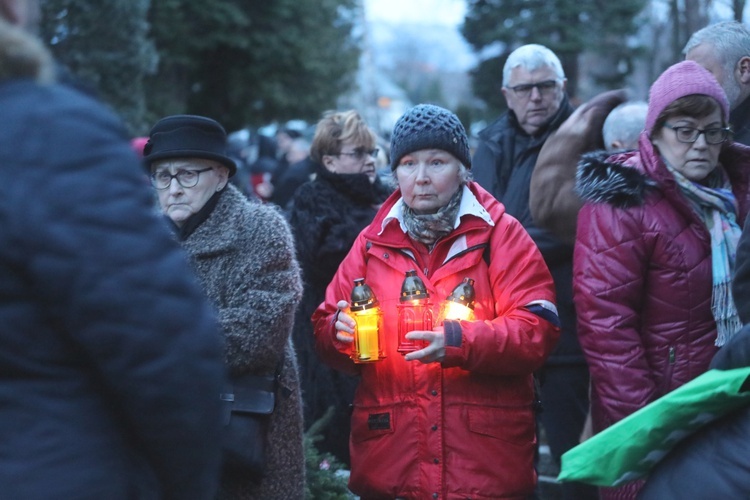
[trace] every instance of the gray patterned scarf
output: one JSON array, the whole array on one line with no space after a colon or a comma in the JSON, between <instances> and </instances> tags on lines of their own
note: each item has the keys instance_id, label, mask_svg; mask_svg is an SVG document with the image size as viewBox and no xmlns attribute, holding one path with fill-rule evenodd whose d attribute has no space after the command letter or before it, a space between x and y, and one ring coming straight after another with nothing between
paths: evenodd
<instances>
[{"instance_id":1,"label":"gray patterned scarf","mask_svg":"<svg viewBox=\"0 0 750 500\"><path fill-rule=\"evenodd\" d=\"M404 203L403 212L404 223L407 229L407 234L413 239L424 244L431 250L439 239L445 236L454 230L454 224L460 205L463 189L462 184L457 191L451 198L447 204L439 209L436 214L416 214L409 206Z\"/></svg>"}]
</instances>

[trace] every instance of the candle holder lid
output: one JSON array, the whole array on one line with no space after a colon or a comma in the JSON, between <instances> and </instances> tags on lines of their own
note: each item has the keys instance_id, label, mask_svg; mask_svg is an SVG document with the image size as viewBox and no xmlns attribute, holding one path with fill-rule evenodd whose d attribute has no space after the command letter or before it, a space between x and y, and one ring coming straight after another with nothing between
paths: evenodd
<instances>
[{"instance_id":1,"label":"candle holder lid","mask_svg":"<svg viewBox=\"0 0 750 500\"><path fill-rule=\"evenodd\" d=\"M379 304L378 300L370 287L365 282L364 278L359 278L354 280L355 285L351 293L351 305L350 309L353 311L360 311L372 308L378 306Z\"/></svg>"},{"instance_id":2,"label":"candle holder lid","mask_svg":"<svg viewBox=\"0 0 750 500\"><path fill-rule=\"evenodd\" d=\"M401 288L400 302L404 302L418 300L425 300L429 298L429 295L423 282L417 274L416 270L412 270L406 271L406 275Z\"/></svg>"},{"instance_id":3,"label":"candle holder lid","mask_svg":"<svg viewBox=\"0 0 750 500\"><path fill-rule=\"evenodd\" d=\"M473 286L474 280L466 276L461 283L457 285L447 299L447 300L459 303L473 310L475 301L475 290Z\"/></svg>"}]
</instances>

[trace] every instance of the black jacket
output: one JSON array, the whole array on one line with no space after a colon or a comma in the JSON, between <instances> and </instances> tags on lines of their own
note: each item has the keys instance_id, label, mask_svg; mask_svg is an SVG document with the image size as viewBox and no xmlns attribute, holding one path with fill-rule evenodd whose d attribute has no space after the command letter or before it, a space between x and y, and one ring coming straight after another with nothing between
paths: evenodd
<instances>
[{"instance_id":1,"label":"black jacket","mask_svg":"<svg viewBox=\"0 0 750 500\"><path fill-rule=\"evenodd\" d=\"M734 134L733 141L749 146L750 146L750 98L746 98L741 104L730 113L730 121Z\"/></svg>"},{"instance_id":2,"label":"black jacket","mask_svg":"<svg viewBox=\"0 0 750 500\"><path fill-rule=\"evenodd\" d=\"M669 498L689 498L698 500L720 498L750 498L750 467L748 463L748 444L750 440L750 407L744 407L704 427L682 442L663 459L652 472L639 496L639 500L659 500ZM711 363L711 369L730 369L750 366L750 326L746 326L721 348Z\"/></svg>"},{"instance_id":3,"label":"black jacket","mask_svg":"<svg viewBox=\"0 0 750 500\"><path fill-rule=\"evenodd\" d=\"M2 498L31 500L57 498L96 499L207 499L216 491L219 463L220 411L218 395L224 378L222 347L214 316L190 271L186 259L154 210L151 189L116 117L82 93L60 85L41 85L27 79L0 81L0 165L4 176L0 188L0 492Z\"/></svg>"},{"instance_id":4,"label":"black jacket","mask_svg":"<svg viewBox=\"0 0 750 500\"><path fill-rule=\"evenodd\" d=\"M295 321L293 336L298 355L306 427L322 417L330 405L336 409L333 420L324 432L324 440L318 445L322 450L336 454L343 461L348 461L349 406L358 380L328 367L320 361L314 350L313 328L310 317L319 304L323 302L326 288L361 230L371 222L378 208L391 192L391 188L378 180L372 185L364 174L333 174L321 165L316 165L316 179L302 185L295 194L289 215L304 281L304 293Z\"/></svg>"},{"instance_id":5,"label":"black jacket","mask_svg":"<svg viewBox=\"0 0 750 500\"><path fill-rule=\"evenodd\" d=\"M554 279L557 299L556 303L562 326L560 341L548 360L547 364L585 363L576 333L576 320L572 297L572 266L573 246L562 242L547 231L539 228L533 222L529 207L529 188L531 176L541 149L545 141L570 115L574 110L565 96L559 109L547 126L534 136L527 135L519 125L513 111L508 111L479 134L479 143L472 159L472 173L475 180L503 203L508 213L519 220L540 249Z\"/></svg>"}]
</instances>

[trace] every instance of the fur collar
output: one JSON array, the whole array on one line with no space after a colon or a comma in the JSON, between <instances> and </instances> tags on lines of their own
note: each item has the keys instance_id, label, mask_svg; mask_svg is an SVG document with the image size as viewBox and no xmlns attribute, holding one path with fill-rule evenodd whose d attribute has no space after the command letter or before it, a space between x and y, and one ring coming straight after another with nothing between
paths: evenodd
<instances>
[{"instance_id":1,"label":"fur collar","mask_svg":"<svg viewBox=\"0 0 750 500\"><path fill-rule=\"evenodd\" d=\"M616 155L606 151L598 151L584 154L579 163L576 175L576 191L584 202L607 203L619 208L626 208L642 204L647 190L655 185L654 181L650 179L640 170L631 164L630 160L635 159L634 153L627 153Z\"/></svg>"},{"instance_id":2,"label":"fur collar","mask_svg":"<svg viewBox=\"0 0 750 500\"><path fill-rule=\"evenodd\" d=\"M42 83L50 83L54 78L55 71L51 54L36 37L0 19L0 82L18 79L32 79Z\"/></svg>"}]
</instances>

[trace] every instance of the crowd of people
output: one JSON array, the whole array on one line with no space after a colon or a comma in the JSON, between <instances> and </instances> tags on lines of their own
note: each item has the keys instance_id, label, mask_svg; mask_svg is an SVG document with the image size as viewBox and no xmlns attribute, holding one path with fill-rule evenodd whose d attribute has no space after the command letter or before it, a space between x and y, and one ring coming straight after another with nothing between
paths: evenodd
<instances>
[{"instance_id":1,"label":"crowd of people","mask_svg":"<svg viewBox=\"0 0 750 500\"><path fill-rule=\"evenodd\" d=\"M6 118L0 132L0 155L7 174L0 203L0 422L0 497L26 499L303 499L307 493L303 433L315 422L326 421L318 448L346 464L351 492L363 499L524 499L538 497L538 440L543 429L554 460L594 433L600 432L709 370L747 366L750 312L750 226L742 231L750 205L750 34L739 22L718 23L696 32L685 46L685 59L667 68L651 85L648 102L633 101L626 90L608 91L573 109L560 59L548 47L528 43L508 56L500 79L508 110L478 135L476 149L456 113L432 104L416 104L396 121L387 146L355 109L324 112L310 137L291 127L279 127L275 138L259 138L252 156L211 117L183 114L159 118L146 137L130 142L117 117L70 82L32 31L39 5L31 0L0 0L0 106ZM662 461L648 478L613 488L563 483L563 499L665 498L675 492L742 497L750 493L750 476L740 440L747 440L750 418L746 407L691 436ZM265 465L262 472L230 466L223 456L229 396L239 398L243 380L272 377L275 403L264 428ZM460 315L449 307L453 301L465 307ZM721 455L722 468L706 461Z\"/></svg>"}]
</instances>

